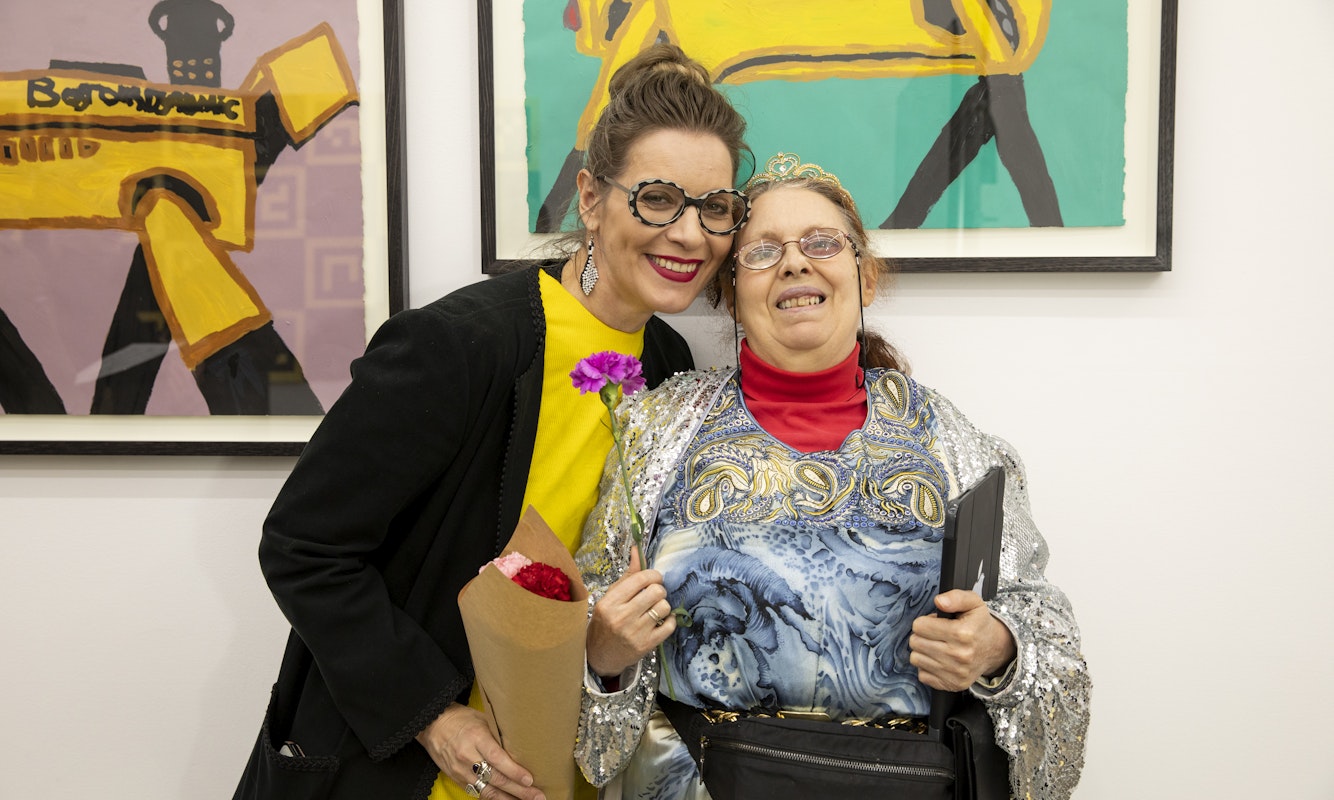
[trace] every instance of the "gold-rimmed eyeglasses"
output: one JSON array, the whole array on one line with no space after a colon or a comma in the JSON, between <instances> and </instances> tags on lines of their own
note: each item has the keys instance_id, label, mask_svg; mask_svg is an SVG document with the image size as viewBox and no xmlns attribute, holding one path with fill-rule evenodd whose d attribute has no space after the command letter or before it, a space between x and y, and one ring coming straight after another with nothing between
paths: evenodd
<instances>
[{"instance_id":1,"label":"gold-rimmed eyeglasses","mask_svg":"<svg viewBox=\"0 0 1334 800\"><path fill-rule=\"evenodd\" d=\"M749 270L765 270L781 262L787 244L796 244L802 254L810 258L820 260L828 259L840 254L847 245L852 245L855 254L856 246L845 232L834 229L815 228L800 239L781 242L764 239L755 240L739 247L736 252L736 262Z\"/></svg>"}]
</instances>

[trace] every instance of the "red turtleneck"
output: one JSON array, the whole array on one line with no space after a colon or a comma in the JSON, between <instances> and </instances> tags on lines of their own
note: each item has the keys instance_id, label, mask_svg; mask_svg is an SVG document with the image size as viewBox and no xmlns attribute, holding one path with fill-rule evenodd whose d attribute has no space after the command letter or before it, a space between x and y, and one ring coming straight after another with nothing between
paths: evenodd
<instances>
[{"instance_id":1,"label":"red turtleneck","mask_svg":"<svg viewBox=\"0 0 1334 800\"><path fill-rule=\"evenodd\" d=\"M835 367L812 373L798 373L781 370L761 360L743 339L741 346L741 386L745 403L754 418L769 434L798 451L807 453L825 450L836 450L851 432L864 424L867 412L866 397L861 370L858 364L859 346L855 346L847 358Z\"/></svg>"}]
</instances>

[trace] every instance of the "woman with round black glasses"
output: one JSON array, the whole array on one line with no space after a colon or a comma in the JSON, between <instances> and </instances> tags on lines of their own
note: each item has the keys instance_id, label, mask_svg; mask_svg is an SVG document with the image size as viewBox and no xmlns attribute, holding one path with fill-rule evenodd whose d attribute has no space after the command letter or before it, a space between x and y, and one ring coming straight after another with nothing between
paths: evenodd
<instances>
[{"instance_id":1,"label":"woman with round black glasses","mask_svg":"<svg viewBox=\"0 0 1334 800\"><path fill-rule=\"evenodd\" d=\"M713 190L700 197L692 197L680 186L670 181L661 179L649 179L627 187L606 176L598 176L600 180L626 193L631 213L642 222L651 226L660 227L674 223L689 206L698 210L700 224L703 229L716 235L730 235L744 223L749 209L747 197L738 190L726 188Z\"/></svg>"},{"instance_id":2,"label":"woman with round black glasses","mask_svg":"<svg viewBox=\"0 0 1334 800\"><path fill-rule=\"evenodd\" d=\"M538 798L530 773L499 745L484 721L458 605L458 591L507 541L525 507L533 504L573 553L585 517L594 504L603 460L612 442L597 394L579 395L567 376L580 358L609 349L640 357L649 386L693 365L687 344L655 314L683 311L712 279L729 252L748 206L733 188L743 153L744 122L698 64L671 45L651 47L617 71L609 104L589 137L585 168L578 174L578 228L560 257L541 266L485 281L388 320L352 369L352 382L313 436L266 519L259 553L263 573L293 630L258 741L236 798ZM596 796L585 783L575 796Z\"/></svg>"},{"instance_id":3,"label":"woman with round black glasses","mask_svg":"<svg viewBox=\"0 0 1334 800\"><path fill-rule=\"evenodd\" d=\"M1069 798L1082 768L1090 686L1074 615L1063 593L1043 578L1048 550L1029 512L1026 480L1018 456L1006 442L975 429L945 397L908 377L906 364L886 341L863 330L860 317L888 273L888 265L869 251L857 207L834 175L781 153L746 186L752 213L736 237L735 259L719 274L720 296L743 329L738 368L686 373L629 399L621 410L636 505L647 526L644 557L662 579L667 599L623 613L622 585L643 573L626 571L630 551L626 505L609 458L602 499L589 517L577 560L596 603L590 622L590 670L577 756L590 781L601 786L619 778L622 797L640 800L698 800L709 796L695 759L659 705L727 713L781 713L838 721L925 728L932 689L972 692L994 719L997 743L1008 756L1013 797L1052 800ZM1005 471L1003 546L998 593L989 603L971 590L938 591L946 504L995 466ZM661 635L665 664L642 642L645 631ZM686 626L664 610L678 606L692 617ZM657 699L672 690L677 705Z\"/></svg>"}]
</instances>

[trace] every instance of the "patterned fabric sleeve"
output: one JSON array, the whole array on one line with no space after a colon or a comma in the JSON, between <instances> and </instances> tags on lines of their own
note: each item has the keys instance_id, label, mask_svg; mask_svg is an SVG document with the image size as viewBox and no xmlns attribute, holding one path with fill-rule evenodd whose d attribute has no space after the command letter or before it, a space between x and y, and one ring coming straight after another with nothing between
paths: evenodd
<instances>
[{"instance_id":1,"label":"patterned fabric sleeve","mask_svg":"<svg viewBox=\"0 0 1334 800\"><path fill-rule=\"evenodd\" d=\"M625 432L627 459L633 479L632 495L650 534L665 483L731 373L727 370L683 373L673 377L654 390L627 399L617 411ZM641 660L636 680L616 692L602 694L585 687L575 757L589 782L603 787L626 766L638 744L653 708L658 682L658 665L655 651ZM586 521L576 562L590 594L590 608L621 575L629 562L632 545L628 513L619 481L616 451L608 455L599 489L599 501Z\"/></svg>"},{"instance_id":2,"label":"patterned fabric sleeve","mask_svg":"<svg viewBox=\"0 0 1334 800\"><path fill-rule=\"evenodd\" d=\"M993 466L1002 466L1006 472L1000 589L989 605L994 615L1008 626L1016 639L1019 656L1009 679L992 691L975 686L973 692L985 702L995 726L997 742L1009 755L1013 797L1037 800L1064 800L1072 795L1083 765L1091 683L1081 650L1079 629L1066 595L1043 577L1050 551L1032 519L1023 464L1014 449L1002 439L981 433L944 397L927 389L937 420L940 442L960 486L951 488L952 496L975 482Z\"/></svg>"}]
</instances>

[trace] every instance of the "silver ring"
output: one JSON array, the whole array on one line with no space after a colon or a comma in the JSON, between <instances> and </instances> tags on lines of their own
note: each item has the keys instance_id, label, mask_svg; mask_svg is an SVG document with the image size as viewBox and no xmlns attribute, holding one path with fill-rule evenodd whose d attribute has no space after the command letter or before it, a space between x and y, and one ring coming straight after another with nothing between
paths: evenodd
<instances>
[{"instance_id":1,"label":"silver ring","mask_svg":"<svg viewBox=\"0 0 1334 800\"><path fill-rule=\"evenodd\" d=\"M464 785L465 792L471 797L480 797L481 793L488 785L488 781L484 778L479 777L475 782Z\"/></svg>"},{"instance_id":2,"label":"silver ring","mask_svg":"<svg viewBox=\"0 0 1334 800\"><path fill-rule=\"evenodd\" d=\"M649 608L646 613L654 622L654 627L659 627L664 624L665 618L659 616L653 608Z\"/></svg>"},{"instance_id":3,"label":"silver ring","mask_svg":"<svg viewBox=\"0 0 1334 800\"><path fill-rule=\"evenodd\" d=\"M492 766L484 759L479 759L479 761L472 764L471 768L474 775L484 781L489 781L492 774Z\"/></svg>"}]
</instances>

